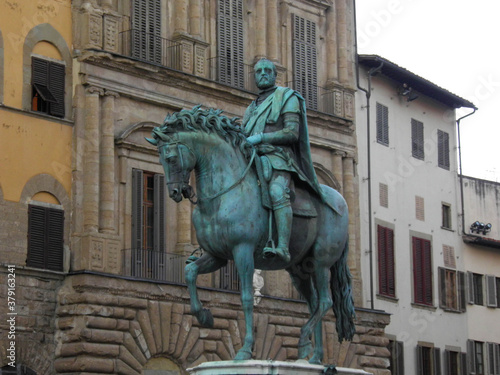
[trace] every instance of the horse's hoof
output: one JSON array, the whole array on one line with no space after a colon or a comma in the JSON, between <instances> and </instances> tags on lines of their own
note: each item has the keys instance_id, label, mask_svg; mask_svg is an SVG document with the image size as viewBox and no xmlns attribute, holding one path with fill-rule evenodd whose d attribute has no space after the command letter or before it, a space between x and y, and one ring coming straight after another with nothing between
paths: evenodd
<instances>
[{"instance_id":1,"label":"horse's hoof","mask_svg":"<svg viewBox=\"0 0 500 375\"><path fill-rule=\"evenodd\" d=\"M252 352L246 349L243 348L239 350L234 359L235 360L250 360L252 357Z\"/></svg>"},{"instance_id":2,"label":"horse's hoof","mask_svg":"<svg viewBox=\"0 0 500 375\"><path fill-rule=\"evenodd\" d=\"M309 341L302 345L299 345L298 350L298 357L299 359L303 359L307 357L313 350L313 349L311 341Z\"/></svg>"},{"instance_id":3,"label":"horse's hoof","mask_svg":"<svg viewBox=\"0 0 500 375\"><path fill-rule=\"evenodd\" d=\"M197 314L197 318L199 322L203 327L208 328L213 328L214 324L214 321L213 316L210 310L205 308L204 308Z\"/></svg>"}]
</instances>

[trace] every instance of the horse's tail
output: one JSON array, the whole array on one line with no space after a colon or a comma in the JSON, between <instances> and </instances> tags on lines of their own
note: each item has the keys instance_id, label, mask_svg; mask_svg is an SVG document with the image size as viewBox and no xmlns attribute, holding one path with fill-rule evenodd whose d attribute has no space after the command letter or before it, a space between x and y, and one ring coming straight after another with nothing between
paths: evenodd
<instances>
[{"instance_id":1,"label":"horse's tail","mask_svg":"<svg viewBox=\"0 0 500 375\"><path fill-rule=\"evenodd\" d=\"M331 275L330 282L333 304L333 308L336 318L336 326L339 342L346 340L352 340L355 332L355 323L354 325L355 313L354 304L352 295L351 276L347 263L348 250L349 248L347 238L341 257L330 269Z\"/></svg>"}]
</instances>

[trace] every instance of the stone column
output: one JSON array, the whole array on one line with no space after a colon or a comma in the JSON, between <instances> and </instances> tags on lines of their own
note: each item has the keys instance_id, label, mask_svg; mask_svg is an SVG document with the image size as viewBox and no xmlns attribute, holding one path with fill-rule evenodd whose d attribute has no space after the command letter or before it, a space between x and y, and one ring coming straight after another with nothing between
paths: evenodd
<instances>
[{"instance_id":1,"label":"stone column","mask_svg":"<svg viewBox=\"0 0 500 375\"><path fill-rule=\"evenodd\" d=\"M174 13L175 17L175 33L183 34L187 34L187 23L188 19L187 16L188 0L176 0L175 3Z\"/></svg>"},{"instance_id":2,"label":"stone column","mask_svg":"<svg viewBox=\"0 0 500 375\"><path fill-rule=\"evenodd\" d=\"M349 249L348 262L350 270L354 277L357 277L357 264L356 259L357 255L356 242L356 224L354 208L355 208L354 185L354 161L353 157L348 155L342 159L343 169L343 195L349 208Z\"/></svg>"},{"instance_id":3,"label":"stone column","mask_svg":"<svg viewBox=\"0 0 500 375\"><path fill-rule=\"evenodd\" d=\"M201 24L202 20L201 17L201 13L200 0L190 0L189 14L190 26L190 31L191 35L197 37L201 37Z\"/></svg>"},{"instance_id":4,"label":"stone column","mask_svg":"<svg viewBox=\"0 0 500 375\"><path fill-rule=\"evenodd\" d=\"M85 129L83 175L83 220L84 232L97 232L99 221L99 124L100 120L99 105L99 95L103 95L103 90L92 86L86 89L85 98Z\"/></svg>"},{"instance_id":5,"label":"stone column","mask_svg":"<svg viewBox=\"0 0 500 375\"><path fill-rule=\"evenodd\" d=\"M256 24L256 28L259 32L256 33L256 49L255 47L256 54L256 58L259 59L266 56L266 43L267 39L266 26L266 0L256 0L256 10L255 14Z\"/></svg>"},{"instance_id":6,"label":"stone column","mask_svg":"<svg viewBox=\"0 0 500 375\"><path fill-rule=\"evenodd\" d=\"M347 9L346 0L339 0L336 2L337 6L337 31L338 53L338 79L341 84L347 84L349 80L348 79L348 58L347 35Z\"/></svg>"},{"instance_id":7,"label":"stone column","mask_svg":"<svg viewBox=\"0 0 500 375\"><path fill-rule=\"evenodd\" d=\"M99 206L100 212L100 230L104 233L115 233L114 212L114 204L115 200L114 193L115 171L114 158L114 125L115 99L119 95L111 91L106 91L103 101L103 109L101 129L100 160L100 202Z\"/></svg>"},{"instance_id":8,"label":"stone column","mask_svg":"<svg viewBox=\"0 0 500 375\"><path fill-rule=\"evenodd\" d=\"M334 151L332 156L333 162L333 174L336 179L340 185L339 190L339 191L342 195L344 194L343 189L344 184L343 177L343 164L342 159L346 154L345 152L339 151Z\"/></svg>"},{"instance_id":9,"label":"stone column","mask_svg":"<svg viewBox=\"0 0 500 375\"><path fill-rule=\"evenodd\" d=\"M326 25L327 31L326 40L327 68L327 85L338 81L337 41L336 20L336 14L335 3L334 1L328 10L327 9L326 16Z\"/></svg>"},{"instance_id":10,"label":"stone column","mask_svg":"<svg viewBox=\"0 0 500 375\"><path fill-rule=\"evenodd\" d=\"M268 0L267 5L267 58L275 62L279 61L278 60L278 48L279 50L278 41L278 17L277 0Z\"/></svg>"}]
</instances>

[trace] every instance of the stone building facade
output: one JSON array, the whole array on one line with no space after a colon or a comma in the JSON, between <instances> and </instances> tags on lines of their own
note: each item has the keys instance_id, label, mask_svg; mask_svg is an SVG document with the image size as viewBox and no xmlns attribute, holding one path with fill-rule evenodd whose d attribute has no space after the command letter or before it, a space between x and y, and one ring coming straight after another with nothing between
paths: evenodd
<instances>
[{"instance_id":1,"label":"stone building facade","mask_svg":"<svg viewBox=\"0 0 500 375\"><path fill-rule=\"evenodd\" d=\"M11 255L19 273L19 289L27 297L19 303L48 314L43 320L31 309L17 329L27 333L18 344L18 360L38 373L89 374L93 373L146 374L162 369L167 373L186 374L185 369L206 360L229 359L240 346L243 328L237 278L231 265L216 273L200 277L201 300L214 311L215 329L200 328L189 312L189 299L183 281L183 262L198 246L191 222L191 203L166 200L163 172L156 150L144 140L163 120L166 114L199 105L223 109L228 117L240 116L255 97L251 66L264 56L277 64L279 84L296 88L307 100L309 129L314 164L320 182L338 189L348 201L350 213L350 246L349 265L354 278L355 302L361 307L361 290L359 220L354 103L353 2L349 0L266 1L192 0L74 0L65 21L72 22L72 59L67 63L72 89L66 90L69 127L71 131L70 184L61 192L58 184L50 190L68 210L64 223L64 268L60 271L39 270L25 265L26 243L19 239L19 256ZM283 272L263 272L262 296L255 307L256 335L254 358L292 360L296 358L299 331L307 316L307 309ZM389 374L384 328L390 317L384 313L358 309L357 333L353 343L337 344L332 312L325 318L325 363L362 368L377 374ZM16 204L26 222L26 207L19 203L0 200L1 208ZM27 229L9 224L21 238ZM2 354L8 350L7 342L2 342ZM45 351L42 357L34 352L41 347ZM33 296L32 287L40 288ZM7 268L1 277L8 278Z\"/></svg>"}]
</instances>

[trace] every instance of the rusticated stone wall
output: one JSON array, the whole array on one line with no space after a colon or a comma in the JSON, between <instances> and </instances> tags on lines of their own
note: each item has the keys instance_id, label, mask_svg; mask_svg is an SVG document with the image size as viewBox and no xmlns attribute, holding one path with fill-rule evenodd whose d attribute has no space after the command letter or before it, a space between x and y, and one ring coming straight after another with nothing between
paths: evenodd
<instances>
[{"instance_id":1,"label":"rusticated stone wall","mask_svg":"<svg viewBox=\"0 0 500 375\"><path fill-rule=\"evenodd\" d=\"M230 360L241 346L244 335L244 319L239 294L206 289L199 289L200 297L206 307L210 307L215 319L215 327L211 329L202 328L189 311L189 297L185 286L158 284L96 274L84 273L67 277L59 293L56 328L57 344L55 368L58 373L84 374L99 373L140 375L146 363L153 357L164 357L179 365L180 371L206 361ZM388 341L384 336L384 328L389 322L389 315L365 310L357 310L357 333L352 343L338 344L333 313L329 313L324 322L325 363L333 363L343 367L362 368L377 375L388 375ZM297 360L297 346L301 327L309 316L304 302L264 297L255 308L255 334L254 359Z\"/></svg>"}]
</instances>

